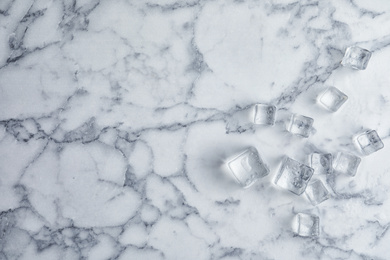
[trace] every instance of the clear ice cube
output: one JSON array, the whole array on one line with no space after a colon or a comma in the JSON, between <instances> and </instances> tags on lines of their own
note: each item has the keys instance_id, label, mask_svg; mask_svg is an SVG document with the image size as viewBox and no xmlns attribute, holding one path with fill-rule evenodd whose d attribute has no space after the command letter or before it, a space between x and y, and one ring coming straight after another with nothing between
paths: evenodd
<instances>
[{"instance_id":1,"label":"clear ice cube","mask_svg":"<svg viewBox=\"0 0 390 260\"><path fill-rule=\"evenodd\" d=\"M355 136L355 140L357 144L361 150L364 154L368 155L377 151L383 148L385 146L384 145L380 138L375 130L369 130Z\"/></svg>"},{"instance_id":2,"label":"clear ice cube","mask_svg":"<svg viewBox=\"0 0 390 260\"><path fill-rule=\"evenodd\" d=\"M269 171L268 167L264 163L261 158L256 148L251 147L233 157L232 159L227 162L228 167L235 178L239 184L246 188L250 186L255 183L258 179L268 175Z\"/></svg>"},{"instance_id":3,"label":"clear ice cube","mask_svg":"<svg viewBox=\"0 0 390 260\"><path fill-rule=\"evenodd\" d=\"M310 135L310 133L312 126L314 120L312 118L300 115L294 114L293 114L290 119L289 126L288 124L287 130L293 134L306 138Z\"/></svg>"},{"instance_id":4,"label":"clear ice cube","mask_svg":"<svg viewBox=\"0 0 390 260\"><path fill-rule=\"evenodd\" d=\"M334 161L333 167L335 172L339 174L347 174L351 176L355 176L356 173L359 165L361 161L361 158L357 156L348 153L340 152L339 152L336 157Z\"/></svg>"},{"instance_id":5,"label":"clear ice cube","mask_svg":"<svg viewBox=\"0 0 390 260\"><path fill-rule=\"evenodd\" d=\"M312 153L309 158L309 163L310 167L314 169L314 173L323 174L330 174L333 172L332 163L333 158L332 154L314 153Z\"/></svg>"},{"instance_id":6,"label":"clear ice cube","mask_svg":"<svg viewBox=\"0 0 390 260\"><path fill-rule=\"evenodd\" d=\"M363 70L366 69L368 63L370 58L371 58L371 52L367 50L357 46L352 46L347 48L344 56L341 63L344 66L359 70Z\"/></svg>"},{"instance_id":7,"label":"clear ice cube","mask_svg":"<svg viewBox=\"0 0 390 260\"><path fill-rule=\"evenodd\" d=\"M272 105L262 104L256 104L254 107L254 116L253 120L254 124L263 125L274 125L275 121L275 117L276 107Z\"/></svg>"},{"instance_id":8,"label":"clear ice cube","mask_svg":"<svg viewBox=\"0 0 390 260\"><path fill-rule=\"evenodd\" d=\"M319 217L315 215L308 214L302 213L297 213L293 220L292 226L293 232L300 236L305 237L318 237L320 232L319 225Z\"/></svg>"},{"instance_id":9,"label":"clear ice cube","mask_svg":"<svg viewBox=\"0 0 390 260\"><path fill-rule=\"evenodd\" d=\"M334 87L329 87L320 95L318 99L318 103L326 109L332 112L336 112L347 100L348 99L347 95L346 95L338 89Z\"/></svg>"},{"instance_id":10,"label":"clear ice cube","mask_svg":"<svg viewBox=\"0 0 390 260\"><path fill-rule=\"evenodd\" d=\"M313 169L303 164L288 157L285 157L283 161L279 171L276 177L274 183L283 188L288 190L297 195L301 195L305 190L308 183L313 174Z\"/></svg>"},{"instance_id":11,"label":"clear ice cube","mask_svg":"<svg viewBox=\"0 0 390 260\"><path fill-rule=\"evenodd\" d=\"M312 205L314 205L314 206L328 199L329 197L329 193L328 191L320 180L315 180L308 184L308 185L305 191L305 193Z\"/></svg>"}]
</instances>

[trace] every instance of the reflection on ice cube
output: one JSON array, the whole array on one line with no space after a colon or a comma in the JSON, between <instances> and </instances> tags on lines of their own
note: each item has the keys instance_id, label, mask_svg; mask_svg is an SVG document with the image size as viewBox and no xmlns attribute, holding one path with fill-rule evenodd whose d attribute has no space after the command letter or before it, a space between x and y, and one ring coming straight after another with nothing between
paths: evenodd
<instances>
[{"instance_id":1,"label":"reflection on ice cube","mask_svg":"<svg viewBox=\"0 0 390 260\"><path fill-rule=\"evenodd\" d=\"M326 109L332 112L336 112L347 100L348 99L347 95L346 95L338 89L334 87L330 87L327 89L318 97L317 102L318 103Z\"/></svg>"},{"instance_id":2,"label":"reflection on ice cube","mask_svg":"<svg viewBox=\"0 0 390 260\"><path fill-rule=\"evenodd\" d=\"M261 158L258 152L255 147L251 147L232 157L227 163L228 167L238 183L246 188L250 186L255 183L258 179L268 175L269 171L268 167L264 163Z\"/></svg>"},{"instance_id":3,"label":"reflection on ice cube","mask_svg":"<svg viewBox=\"0 0 390 260\"><path fill-rule=\"evenodd\" d=\"M294 218L292 224L292 226L293 232L300 236L305 237L318 237L320 232L319 225L319 217L315 215L313 215L302 213L298 213Z\"/></svg>"},{"instance_id":4,"label":"reflection on ice cube","mask_svg":"<svg viewBox=\"0 0 390 260\"><path fill-rule=\"evenodd\" d=\"M348 47L342 60L341 63L344 66L359 70L363 70L366 69L369 60L370 60L371 56L371 52L367 50L357 46L350 46L352 47Z\"/></svg>"}]
</instances>

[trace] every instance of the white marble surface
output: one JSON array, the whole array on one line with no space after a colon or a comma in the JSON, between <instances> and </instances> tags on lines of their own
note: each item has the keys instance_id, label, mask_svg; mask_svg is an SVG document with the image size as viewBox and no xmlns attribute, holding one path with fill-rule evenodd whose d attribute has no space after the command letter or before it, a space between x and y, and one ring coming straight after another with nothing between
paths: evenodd
<instances>
[{"instance_id":1,"label":"white marble surface","mask_svg":"<svg viewBox=\"0 0 390 260\"><path fill-rule=\"evenodd\" d=\"M111 0L0 0L0 259L390 259L390 146L388 138L390 131L390 2L385 0L299 1L282 0L246 1L150 0L146 1ZM313 207L307 199L277 188L272 182L282 156L286 155L303 162L313 150L335 153L341 150L357 152L350 139L353 135L365 129L375 129L383 139L385 148L364 158L355 177L328 177L327 186L331 191L331 199ZM220 167L226 158L249 145L255 146L270 169L270 174L248 189L241 189ZM320 236L316 239L297 237L292 232L290 222L296 212L314 213L320 217ZM278 107L277 123L272 127L255 127L246 119L247 108L257 102L272 103ZM339 66L345 47L356 44L374 52L366 70L357 71ZM283 121L291 112L314 117L314 132L306 139L290 135L283 129ZM336 113L329 113L315 104L315 97L328 86L335 86L348 95L348 102Z\"/></svg>"}]
</instances>

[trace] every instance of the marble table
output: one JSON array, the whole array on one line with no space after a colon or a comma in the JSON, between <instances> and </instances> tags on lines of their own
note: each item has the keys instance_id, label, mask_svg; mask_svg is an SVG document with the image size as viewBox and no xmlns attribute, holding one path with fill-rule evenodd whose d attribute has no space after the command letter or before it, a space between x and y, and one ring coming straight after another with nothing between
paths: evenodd
<instances>
[{"instance_id":1,"label":"marble table","mask_svg":"<svg viewBox=\"0 0 390 260\"><path fill-rule=\"evenodd\" d=\"M390 259L390 144L388 140L390 132L390 4L387 0L298 1L284 0L212 1L182 0L0 0L0 259ZM368 156L364 156L355 177L340 176L325 179L331 195L328 200L313 207L304 196L298 196L277 187L273 182L281 160L285 155L305 163L309 154L317 150L334 154L340 151L357 152L350 137L366 129L375 129L384 142L384 148ZM247 189L243 189L221 167L229 156L249 146L256 147L270 170L269 174ZM307 212L320 216L320 235L316 238L296 236L291 229L291 221L297 212ZM355 70L339 65L346 48L355 44L373 52L366 70ZM255 126L245 115L250 107L259 102L277 106L277 118L274 126ZM316 97L328 86L335 86L348 96L348 100L338 112L330 113L316 104ZM292 135L284 129L285 121L292 112L314 118L313 130L307 139Z\"/></svg>"}]
</instances>

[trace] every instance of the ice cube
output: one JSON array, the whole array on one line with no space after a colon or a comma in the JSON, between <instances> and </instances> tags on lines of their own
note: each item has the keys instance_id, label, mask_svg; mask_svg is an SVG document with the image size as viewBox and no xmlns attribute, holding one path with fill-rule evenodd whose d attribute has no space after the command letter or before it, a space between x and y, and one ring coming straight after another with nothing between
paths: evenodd
<instances>
[{"instance_id":1,"label":"ice cube","mask_svg":"<svg viewBox=\"0 0 390 260\"><path fill-rule=\"evenodd\" d=\"M366 69L368 62L371 57L371 52L367 50L357 46L352 46L347 48L344 56L341 62L342 65L348 67L359 70L363 70Z\"/></svg>"},{"instance_id":2,"label":"ice cube","mask_svg":"<svg viewBox=\"0 0 390 260\"><path fill-rule=\"evenodd\" d=\"M240 153L236 155L231 159L227 163L228 167L235 178L237 182L245 188L250 186L255 183L258 179L268 175L269 171L268 167L264 163L261 158L256 148L250 146L249 148Z\"/></svg>"},{"instance_id":3,"label":"ice cube","mask_svg":"<svg viewBox=\"0 0 390 260\"><path fill-rule=\"evenodd\" d=\"M348 99L347 95L346 95L338 89L334 87L329 87L320 95L317 102L326 109L332 112L336 112L347 100Z\"/></svg>"},{"instance_id":4,"label":"ice cube","mask_svg":"<svg viewBox=\"0 0 390 260\"><path fill-rule=\"evenodd\" d=\"M313 174L313 169L303 164L288 157L284 157L282 164L274 182L279 186L283 188L288 190L297 195L301 195L305 190L308 183Z\"/></svg>"},{"instance_id":5,"label":"ice cube","mask_svg":"<svg viewBox=\"0 0 390 260\"><path fill-rule=\"evenodd\" d=\"M263 125L274 125L275 121L275 117L276 107L272 105L262 104L256 104L254 107L254 116L253 120L254 124Z\"/></svg>"},{"instance_id":6,"label":"ice cube","mask_svg":"<svg viewBox=\"0 0 390 260\"><path fill-rule=\"evenodd\" d=\"M312 118L300 115L294 114L293 114L290 119L289 126L288 124L287 130L293 134L307 138L309 136L312 126L314 120Z\"/></svg>"},{"instance_id":7,"label":"ice cube","mask_svg":"<svg viewBox=\"0 0 390 260\"><path fill-rule=\"evenodd\" d=\"M332 165L332 161L333 157L332 154L314 153L312 153L309 158L309 163L310 167L314 169L314 173L323 174L331 174L333 171Z\"/></svg>"},{"instance_id":8,"label":"ice cube","mask_svg":"<svg viewBox=\"0 0 390 260\"><path fill-rule=\"evenodd\" d=\"M308 214L302 213L297 213L293 220L292 226L293 232L300 236L305 237L318 237L320 232L319 225L319 217L315 215Z\"/></svg>"},{"instance_id":9,"label":"ice cube","mask_svg":"<svg viewBox=\"0 0 390 260\"><path fill-rule=\"evenodd\" d=\"M339 152L336 157L334 161L333 167L335 172L339 174L347 174L353 176L355 176L358 167L361 161L361 158L357 156L347 153L343 152Z\"/></svg>"},{"instance_id":10,"label":"ice cube","mask_svg":"<svg viewBox=\"0 0 390 260\"><path fill-rule=\"evenodd\" d=\"M314 205L314 206L328 199L329 197L329 193L328 191L320 180L314 180L308 185L305 191L305 193L312 205Z\"/></svg>"},{"instance_id":11,"label":"ice cube","mask_svg":"<svg viewBox=\"0 0 390 260\"><path fill-rule=\"evenodd\" d=\"M377 151L383 148L385 146L384 145L380 138L375 130L369 130L355 136L355 140L358 146L364 154L368 155Z\"/></svg>"}]
</instances>

